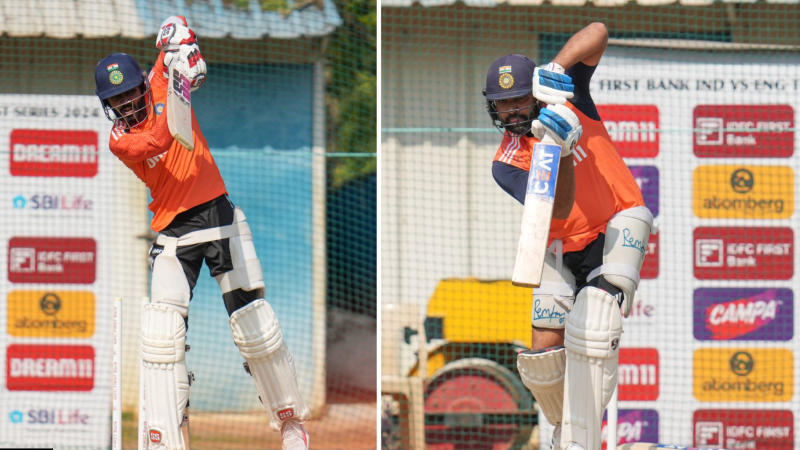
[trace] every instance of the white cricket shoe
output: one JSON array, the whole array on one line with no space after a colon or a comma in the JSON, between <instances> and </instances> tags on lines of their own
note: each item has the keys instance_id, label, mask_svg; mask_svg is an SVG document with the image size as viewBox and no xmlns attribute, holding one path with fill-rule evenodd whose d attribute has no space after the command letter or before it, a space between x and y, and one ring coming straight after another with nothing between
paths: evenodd
<instances>
[{"instance_id":1,"label":"white cricket shoe","mask_svg":"<svg viewBox=\"0 0 800 450\"><path fill-rule=\"evenodd\" d=\"M281 426L282 442L282 450L307 450L309 447L309 436L302 423L295 420L288 420Z\"/></svg>"},{"instance_id":2,"label":"white cricket shoe","mask_svg":"<svg viewBox=\"0 0 800 450\"><path fill-rule=\"evenodd\" d=\"M560 423L555 425L552 435L551 440L551 449L554 450L561 450L560 444L561 432L561 425Z\"/></svg>"}]
</instances>

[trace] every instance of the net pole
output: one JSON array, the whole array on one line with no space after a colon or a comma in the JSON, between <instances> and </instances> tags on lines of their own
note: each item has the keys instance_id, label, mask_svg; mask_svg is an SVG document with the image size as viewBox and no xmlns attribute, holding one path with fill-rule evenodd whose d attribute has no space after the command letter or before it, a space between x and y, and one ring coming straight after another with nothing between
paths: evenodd
<instances>
[{"instance_id":1,"label":"net pole","mask_svg":"<svg viewBox=\"0 0 800 450\"><path fill-rule=\"evenodd\" d=\"M112 333L113 344L112 357L112 444L112 450L122 450L122 415L121 378L122 330L122 297L116 297L113 302Z\"/></svg>"},{"instance_id":2,"label":"net pole","mask_svg":"<svg viewBox=\"0 0 800 450\"><path fill-rule=\"evenodd\" d=\"M616 386L613 392L607 408L607 449L617 449L618 403L618 390Z\"/></svg>"}]
</instances>

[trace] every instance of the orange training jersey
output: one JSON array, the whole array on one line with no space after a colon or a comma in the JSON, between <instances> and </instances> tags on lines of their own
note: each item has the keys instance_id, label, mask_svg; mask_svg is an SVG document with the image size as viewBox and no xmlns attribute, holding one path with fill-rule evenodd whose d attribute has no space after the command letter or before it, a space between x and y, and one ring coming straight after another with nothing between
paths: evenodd
<instances>
[{"instance_id":1,"label":"orange training jersey","mask_svg":"<svg viewBox=\"0 0 800 450\"><path fill-rule=\"evenodd\" d=\"M194 150L189 151L172 138L168 128L165 110L168 80L162 73L163 51L148 75L152 94L153 108L145 122L126 133L121 127L112 128L109 144L110 150L146 184L153 199L148 208L155 214L150 224L153 231L160 231L169 225L177 214L227 193L226 188L193 112L192 119Z\"/></svg>"},{"instance_id":2,"label":"orange training jersey","mask_svg":"<svg viewBox=\"0 0 800 450\"><path fill-rule=\"evenodd\" d=\"M582 250L601 233L605 231L606 224L615 213L625 209L637 206L645 206L640 189L628 168L616 150L602 122L589 117L567 102L568 107L578 116L583 129L581 137L573 153L573 163L575 171L575 201L570 214L566 219L552 219L549 240L562 239L564 252ZM539 141L533 137L516 136L506 133L496 154L494 160L515 166L526 171L530 168L532 146Z\"/></svg>"}]
</instances>

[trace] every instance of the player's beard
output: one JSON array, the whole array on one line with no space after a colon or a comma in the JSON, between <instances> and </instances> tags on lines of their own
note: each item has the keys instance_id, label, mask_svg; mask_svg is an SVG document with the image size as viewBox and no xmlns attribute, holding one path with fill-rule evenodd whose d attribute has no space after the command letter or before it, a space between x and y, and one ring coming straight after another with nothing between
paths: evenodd
<instances>
[{"instance_id":1,"label":"player's beard","mask_svg":"<svg viewBox=\"0 0 800 450\"><path fill-rule=\"evenodd\" d=\"M150 91L148 90L141 95L130 101L118 106L116 109L119 116L118 122L126 128L129 129L136 127L146 120L149 112L150 103Z\"/></svg>"},{"instance_id":2,"label":"player's beard","mask_svg":"<svg viewBox=\"0 0 800 450\"><path fill-rule=\"evenodd\" d=\"M516 113L506 118L505 122L505 129L512 134L517 135L525 135L529 133L531 129L532 117L529 115L524 115L520 113Z\"/></svg>"}]
</instances>

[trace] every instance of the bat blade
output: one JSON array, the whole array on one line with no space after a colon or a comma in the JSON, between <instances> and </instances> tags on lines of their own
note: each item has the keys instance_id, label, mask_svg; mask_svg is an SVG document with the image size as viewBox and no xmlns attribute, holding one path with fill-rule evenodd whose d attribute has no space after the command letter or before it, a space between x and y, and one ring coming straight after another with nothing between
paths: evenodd
<instances>
[{"instance_id":1,"label":"bat blade","mask_svg":"<svg viewBox=\"0 0 800 450\"><path fill-rule=\"evenodd\" d=\"M167 99L167 120L169 129L172 136L188 150L193 150L194 146L192 130L191 103L191 98L190 81L187 76L176 68L172 67L169 70L169 75Z\"/></svg>"},{"instance_id":2,"label":"bat blade","mask_svg":"<svg viewBox=\"0 0 800 450\"><path fill-rule=\"evenodd\" d=\"M542 142L534 145L526 190L526 194L517 252L512 279L512 284L524 287L538 287L540 284L554 202L560 157L561 146Z\"/></svg>"}]
</instances>

